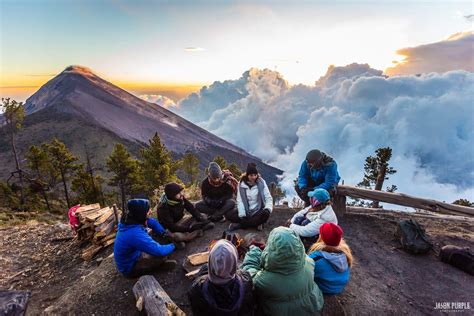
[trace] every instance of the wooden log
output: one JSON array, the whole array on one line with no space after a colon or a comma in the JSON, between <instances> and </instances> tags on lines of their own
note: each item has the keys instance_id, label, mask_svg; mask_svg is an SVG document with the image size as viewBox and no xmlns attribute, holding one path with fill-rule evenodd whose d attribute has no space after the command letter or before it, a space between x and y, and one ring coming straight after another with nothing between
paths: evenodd
<instances>
[{"instance_id":1,"label":"wooden log","mask_svg":"<svg viewBox=\"0 0 474 316\"><path fill-rule=\"evenodd\" d=\"M106 214L110 211L110 207L106 207L98 210L85 216L85 220L88 221L94 222L102 216ZM108 218L107 216L106 218Z\"/></svg>"},{"instance_id":2,"label":"wooden log","mask_svg":"<svg viewBox=\"0 0 474 316\"><path fill-rule=\"evenodd\" d=\"M411 217L423 218L436 219L456 221L461 221L465 222L474 223L474 217L454 215L443 214L427 212L407 212L396 210L392 210L380 208L372 208L352 206L347 206L347 213L352 214L358 214L381 215L394 214L401 215L405 215Z\"/></svg>"},{"instance_id":3,"label":"wooden log","mask_svg":"<svg viewBox=\"0 0 474 316\"><path fill-rule=\"evenodd\" d=\"M192 280L195 278L198 273L199 273L200 269L196 269L192 271L185 274L186 277Z\"/></svg>"},{"instance_id":4,"label":"wooden log","mask_svg":"<svg viewBox=\"0 0 474 316\"><path fill-rule=\"evenodd\" d=\"M442 213L453 214L459 214L471 216L474 216L474 208L451 204L434 200L415 197L405 194L371 190L348 186L337 186L337 192L338 194L352 197L379 201L393 204L400 205Z\"/></svg>"},{"instance_id":5,"label":"wooden log","mask_svg":"<svg viewBox=\"0 0 474 316\"><path fill-rule=\"evenodd\" d=\"M76 214L81 214L81 213L97 209L100 209L100 204L98 203L94 203L96 204L92 204L79 207L76 211Z\"/></svg>"},{"instance_id":6,"label":"wooden log","mask_svg":"<svg viewBox=\"0 0 474 316\"><path fill-rule=\"evenodd\" d=\"M112 244L114 244L115 240L116 239L111 239L102 243L103 247L107 247Z\"/></svg>"},{"instance_id":7,"label":"wooden log","mask_svg":"<svg viewBox=\"0 0 474 316\"><path fill-rule=\"evenodd\" d=\"M107 207L102 215L95 220L94 225L99 225L110 219L108 218L113 216L113 210L111 208Z\"/></svg>"},{"instance_id":8,"label":"wooden log","mask_svg":"<svg viewBox=\"0 0 474 316\"><path fill-rule=\"evenodd\" d=\"M155 278L149 274L144 276L140 277L133 287L133 292L137 302L137 309L145 311L147 315L167 316L171 315L176 316L185 316L186 314L174 303Z\"/></svg>"},{"instance_id":9,"label":"wooden log","mask_svg":"<svg viewBox=\"0 0 474 316\"><path fill-rule=\"evenodd\" d=\"M94 256L96 254L104 247L101 245L96 245L94 244L90 246L83 251L82 256L83 260L88 261L90 261Z\"/></svg>"},{"instance_id":10,"label":"wooden log","mask_svg":"<svg viewBox=\"0 0 474 316\"><path fill-rule=\"evenodd\" d=\"M346 213L346 196L337 194L333 197L333 209L336 214L338 218L342 218Z\"/></svg>"},{"instance_id":11,"label":"wooden log","mask_svg":"<svg viewBox=\"0 0 474 316\"><path fill-rule=\"evenodd\" d=\"M190 255L187 258L192 265L195 266L203 264L208 262L209 256L209 251L205 252L203 252Z\"/></svg>"}]
</instances>

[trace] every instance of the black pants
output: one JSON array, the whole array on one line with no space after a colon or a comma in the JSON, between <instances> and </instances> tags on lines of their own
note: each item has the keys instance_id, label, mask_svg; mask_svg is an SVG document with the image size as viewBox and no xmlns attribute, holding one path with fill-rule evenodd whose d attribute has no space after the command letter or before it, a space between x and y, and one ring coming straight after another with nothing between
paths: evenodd
<instances>
[{"instance_id":1,"label":"black pants","mask_svg":"<svg viewBox=\"0 0 474 316\"><path fill-rule=\"evenodd\" d=\"M240 218L238 215L238 211L236 207L234 209L230 211L225 215L228 220L234 223L238 223L240 224L242 228L255 227L265 223L269 219L270 213L269 211L262 209L255 213L253 216L249 217Z\"/></svg>"},{"instance_id":2,"label":"black pants","mask_svg":"<svg viewBox=\"0 0 474 316\"><path fill-rule=\"evenodd\" d=\"M305 205L305 207L309 206L310 204L309 198L307 194L310 191L314 190L314 186L315 187L320 184L315 184L315 182L311 180L309 180L306 188L305 189L307 190L303 190L299 188L298 184L296 184L295 189L299 197L304 201ZM335 195L336 191L335 189L328 190L328 191L331 197L331 198Z\"/></svg>"},{"instance_id":3,"label":"black pants","mask_svg":"<svg viewBox=\"0 0 474 316\"><path fill-rule=\"evenodd\" d=\"M207 224L209 223L209 220L201 222L197 221L194 217L187 214L182 219L177 222L176 222L175 226L179 226L181 230L176 230L176 231L185 232L191 232L196 230L201 229ZM175 232L173 229L172 232Z\"/></svg>"},{"instance_id":4,"label":"black pants","mask_svg":"<svg viewBox=\"0 0 474 316\"><path fill-rule=\"evenodd\" d=\"M166 260L166 257L160 257L152 256L148 254L144 253L142 253L140 257L134 266L131 272L128 276L129 277L133 278L152 273L152 272L157 270Z\"/></svg>"},{"instance_id":5,"label":"black pants","mask_svg":"<svg viewBox=\"0 0 474 316\"><path fill-rule=\"evenodd\" d=\"M209 205L203 200L199 201L195 205L196 210L202 213L204 213L215 218L215 219L219 219L224 215L231 210L235 208L235 201L232 199L228 199L223 203L221 207L217 208Z\"/></svg>"}]
</instances>

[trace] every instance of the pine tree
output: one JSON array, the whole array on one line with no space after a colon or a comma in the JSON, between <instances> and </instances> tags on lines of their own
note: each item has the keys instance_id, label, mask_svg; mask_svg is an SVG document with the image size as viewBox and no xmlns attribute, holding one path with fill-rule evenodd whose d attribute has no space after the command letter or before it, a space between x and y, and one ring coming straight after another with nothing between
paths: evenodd
<instances>
[{"instance_id":1,"label":"pine tree","mask_svg":"<svg viewBox=\"0 0 474 316\"><path fill-rule=\"evenodd\" d=\"M82 163L77 169L74 177L72 181L72 190L78 194L79 201L83 204L85 203L89 204L96 203L101 201L103 205L103 198L102 193L99 184L101 180L100 176L95 176L89 172Z\"/></svg>"},{"instance_id":2,"label":"pine tree","mask_svg":"<svg viewBox=\"0 0 474 316\"><path fill-rule=\"evenodd\" d=\"M181 168L188 180L189 180L188 185L192 185L197 183L199 179L199 158L190 151L187 151L181 160Z\"/></svg>"},{"instance_id":3,"label":"pine tree","mask_svg":"<svg viewBox=\"0 0 474 316\"><path fill-rule=\"evenodd\" d=\"M32 145L26 154L26 158L28 167L32 172L33 178L29 179L30 183L30 187L35 191L40 193L44 200L48 210L51 210L50 204L49 202L48 193L56 184L59 174L55 168L54 169L52 165L46 150L46 146L36 146Z\"/></svg>"},{"instance_id":4,"label":"pine tree","mask_svg":"<svg viewBox=\"0 0 474 316\"><path fill-rule=\"evenodd\" d=\"M22 102L18 102L9 98L2 98L2 102L1 109L4 111L3 116L5 120L5 126L6 124L5 133L9 136L12 152L15 162L15 170L11 175L18 174L20 185L20 203L22 206L25 204L24 183L24 179L23 172L21 168L21 163L16 145L16 136L19 130L22 126L23 121L25 116L25 112L24 107Z\"/></svg>"},{"instance_id":5,"label":"pine tree","mask_svg":"<svg viewBox=\"0 0 474 316\"><path fill-rule=\"evenodd\" d=\"M139 165L137 160L132 157L123 144L115 144L113 151L106 161L107 168L113 175L109 181L109 185L117 186L120 192L122 210L125 210L127 196L131 194L134 184L140 181L139 176Z\"/></svg>"},{"instance_id":6,"label":"pine tree","mask_svg":"<svg viewBox=\"0 0 474 316\"><path fill-rule=\"evenodd\" d=\"M159 135L156 132L152 139L150 139L148 147L141 149L140 153L143 160L141 162L141 169L144 186L144 190L150 197L155 190L169 182L177 181L176 171L179 169L179 162L173 161L171 154L161 142Z\"/></svg>"},{"instance_id":7,"label":"pine tree","mask_svg":"<svg viewBox=\"0 0 474 316\"><path fill-rule=\"evenodd\" d=\"M47 150L51 160L52 166L59 172L63 186L67 205L69 209L71 207L71 203L69 195L67 183L68 183L69 175L77 169L76 161L79 159L73 155L67 148L64 143L55 138L51 143L46 145Z\"/></svg>"},{"instance_id":8,"label":"pine tree","mask_svg":"<svg viewBox=\"0 0 474 316\"><path fill-rule=\"evenodd\" d=\"M227 165L227 161L221 156L220 155L216 156L213 160L215 162L222 168L220 169L226 169Z\"/></svg>"},{"instance_id":9,"label":"pine tree","mask_svg":"<svg viewBox=\"0 0 474 316\"><path fill-rule=\"evenodd\" d=\"M374 187L374 190L381 191L384 181L389 179L388 175L398 172L393 168L389 166L389 161L392 155L392 150L389 146L385 148L380 148L376 150L376 156L370 156L366 158L364 166L364 179L356 186L370 188ZM393 192L398 188L394 185L387 188L387 191ZM372 207L377 208L379 207L379 202L375 200L372 204Z\"/></svg>"},{"instance_id":10,"label":"pine tree","mask_svg":"<svg viewBox=\"0 0 474 316\"><path fill-rule=\"evenodd\" d=\"M234 177L239 178L243 172L238 166L235 162L230 163L232 164L228 164L228 162L221 156L219 155L212 160L215 162L220 166L222 170L226 169L230 171L233 175ZM207 174L207 170L206 168L206 172Z\"/></svg>"}]
</instances>

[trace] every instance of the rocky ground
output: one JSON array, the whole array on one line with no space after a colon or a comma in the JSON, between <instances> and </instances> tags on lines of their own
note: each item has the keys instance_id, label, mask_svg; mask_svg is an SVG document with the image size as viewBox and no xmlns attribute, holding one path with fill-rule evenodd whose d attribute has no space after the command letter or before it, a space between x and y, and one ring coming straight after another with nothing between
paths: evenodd
<instances>
[{"instance_id":1,"label":"rocky ground","mask_svg":"<svg viewBox=\"0 0 474 316\"><path fill-rule=\"evenodd\" d=\"M474 248L474 219L442 219L420 216L415 217L426 229L435 246L433 251L426 255L416 256L403 252L393 234L400 219L416 215L387 212L349 213L339 220L354 254L355 264L351 272L351 279L343 294L335 297L325 297L324 315L392 314L432 314L441 313L434 308L437 302L470 302L471 310L457 311L456 315L474 313L474 284L472 276L440 261L437 256L440 247L449 244ZM0 289L30 290L32 295L30 299L27 314L36 315L46 311L51 314L104 315L137 315L132 288L137 279L127 279L118 274L111 259L112 246L101 252L90 262L84 262L80 256L82 244L73 239L69 226L65 224L52 225L32 223L25 225L0 228ZM179 267L169 272L158 272L154 275L170 296L186 313L191 314L186 292L192 283L184 275L184 270ZM229 223L221 223L202 237L188 244L185 250L176 251L171 257L181 265L186 255L206 250L209 241L218 238ZM287 208L278 208L273 213L262 234L267 237L273 227L283 224L295 211ZM247 231L241 231L242 236Z\"/></svg>"}]
</instances>

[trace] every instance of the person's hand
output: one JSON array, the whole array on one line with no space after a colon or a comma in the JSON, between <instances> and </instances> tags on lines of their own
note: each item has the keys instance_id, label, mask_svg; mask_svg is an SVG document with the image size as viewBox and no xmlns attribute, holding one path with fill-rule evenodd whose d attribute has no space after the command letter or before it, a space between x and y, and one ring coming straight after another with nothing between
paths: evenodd
<instances>
[{"instance_id":1,"label":"person's hand","mask_svg":"<svg viewBox=\"0 0 474 316\"><path fill-rule=\"evenodd\" d=\"M204 222L209 221L209 218L207 214L203 214L201 213L199 217L197 219L198 222Z\"/></svg>"}]
</instances>

